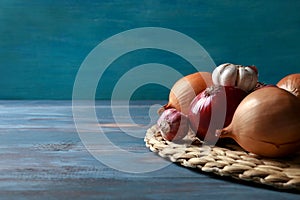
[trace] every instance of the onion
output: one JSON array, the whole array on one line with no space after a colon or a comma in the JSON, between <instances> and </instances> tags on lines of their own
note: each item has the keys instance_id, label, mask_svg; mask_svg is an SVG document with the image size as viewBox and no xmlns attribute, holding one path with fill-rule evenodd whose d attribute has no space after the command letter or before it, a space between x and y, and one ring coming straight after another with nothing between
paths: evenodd
<instances>
[{"instance_id":1,"label":"onion","mask_svg":"<svg viewBox=\"0 0 300 200\"><path fill-rule=\"evenodd\" d=\"M257 83L255 87L251 92L252 92L259 89L266 87L278 87L276 85L263 83L264 82L257 82Z\"/></svg>"},{"instance_id":2,"label":"onion","mask_svg":"<svg viewBox=\"0 0 300 200\"><path fill-rule=\"evenodd\" d=\"M211 73L207 72L197 72L192 74L191 74L184 77L180 79L175 83L171 89L169 96L169 100L168 104L164 105L158 112L160 114L165 110L170 108L174 108L182 112L182 113L187 115L189 111L189 107L191 102L195 97L195 96L201 92L209 86L213 84L212 83Z\"/></svg>"},{"instance_id":3,"label":"onion","mask_svg":"<svg viewBox=\"0 0 300 200\"><path fill-rule=\"evenodd\" d=\"M286 90L290 92L299 98L300 98L300 75L299 73L297 74L291 74L286 76L277 83L277 86Z\"/></svg>"},{"instance_id":4,"label":"onion","mask_svg":"<svg viewBox=\"0 0 300 200\"><path fill-rule=\"evenodd\" d=\"M242 147L249 152L263 156L272 157L277 157L289 155L299 150L300 144L300 100L296 97L283 89L275 87L264 87L249 94L239 105L234 114L231 124L225 128L216 131L216 136L220 136L220 138L229 137L233 139Z\"/></svg>"},{"instance_id":5,"label":"onion","mask_svg":"<svg viewBox=\"0 0 300 200\"><path fill-rule=\"evenodd\" d=\"M208 143L214 143L219 138L215 137L215 129L219 129L229 125L232 119L235 110L244 97L248 94L243 90L236 87L230 86L211 86L198 95L192 102L190 108L189 115L188 115L190 123L191 129L195 132L197 137L201 140L203 140Z\"/></svg>"},{"instance_id":6,"label":"onion","mask_svg":"<svg viewBox=\"0 0 300 200\"><path fill-rule=\"evenodd\" d=\"M188 117L175 109L171 108L171 109L166 110L162 113L157 122L157 125L158 129L161 133L163 138L169 141L178 141L182 139L182 138L186 136L189 128Z\"/></svg>"}]
</instances>

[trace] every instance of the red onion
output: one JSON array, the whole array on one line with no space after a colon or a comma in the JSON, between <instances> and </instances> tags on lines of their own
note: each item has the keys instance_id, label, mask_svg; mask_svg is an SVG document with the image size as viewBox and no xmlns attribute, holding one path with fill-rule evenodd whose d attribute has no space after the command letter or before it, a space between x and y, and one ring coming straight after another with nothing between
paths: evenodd
<instances>
[{"instance_id":1,"label":"red onion","mask_svg":"<svg viewBox=\"0 0 300 200\"><path fill-rule=\"evenodd\" d=\"M190 106L189 116L188 114L191 128L196 134L199 139L204 141L208 143L216 143L218 139L215 135L215 130L225 127L229 125L232 119L234 113L237 107L244 97L246 97L248 93L236 87L230 86L211 86L205 90L195 97Z\"/></svg>"},{"instance_id":2,"label":"red onion","mask_svg":"<svg viewBox=\"0 0 300 200\"><path fill-rule=\"evenodd\" d=\"M187 135L188 130L189 128L189 124L187 116L173 108L171 108L164 111L159 118L157 122L158 129L159 129L164 139L168 140L169 141L176 141L180 140Z\"/></svg>"}]
</instances>

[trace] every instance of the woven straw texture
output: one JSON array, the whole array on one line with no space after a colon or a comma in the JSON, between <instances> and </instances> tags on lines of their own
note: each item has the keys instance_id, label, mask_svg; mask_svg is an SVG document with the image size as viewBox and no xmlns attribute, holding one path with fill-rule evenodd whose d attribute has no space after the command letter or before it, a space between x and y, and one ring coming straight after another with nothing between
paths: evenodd
<instances>
[{"instance_id":1,"label":"woven straw texture","mask_svg":"<svg viewBox=\"0 0 300 200\"><path fill-rule=\"evenodd\" d=\"M212 173L224 177L229 177L243 181L246 181L254 183L258 185L264 185L271 186L269 188L300 192L300 153L284 159L275 159L265 158L246 152L233 142L228 142L227 144L215 146L209 146L205 145L199 140L188 135L181 144L164 140L155 125L148 129L144 140L147 146L151 151L155 152L160 156L185 167L193 168L202 172Z\"/></svg>"}]
</instances>

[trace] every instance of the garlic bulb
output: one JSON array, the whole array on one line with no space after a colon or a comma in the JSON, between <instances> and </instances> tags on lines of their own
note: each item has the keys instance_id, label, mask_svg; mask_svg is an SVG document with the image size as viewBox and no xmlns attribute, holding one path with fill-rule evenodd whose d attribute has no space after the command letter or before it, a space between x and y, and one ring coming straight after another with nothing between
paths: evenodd
<instances>
[{"instance_id":1,"label":"garlic bulb","mask_svg":"<svg viewBox=\"0 0 300 200\"><path fill-rule=\"evenodd\" d=\"M248 92L255 88L256 84L257 84L258 76L257 68L254 66L247 66L237 65L229 63L225 63L220 65L213 71L212 76L213 83L216 85L229 86L234 86Z\"/></svg>"}]
</instances>

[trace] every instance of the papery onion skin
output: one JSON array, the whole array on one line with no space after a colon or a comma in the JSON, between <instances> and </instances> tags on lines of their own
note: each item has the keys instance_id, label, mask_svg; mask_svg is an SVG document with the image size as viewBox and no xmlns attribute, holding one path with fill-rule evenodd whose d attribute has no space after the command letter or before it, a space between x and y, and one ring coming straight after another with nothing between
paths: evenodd
<instances>
[{"instance_id":1,"label":"papery onion skin","mask_svg":"<svg viewBox=\"0 0 300 200\"><path fill-rule=\"evenodd\" d=\"M216 134L222 138L229 137L233 139L243 148L247 151L261 156L272 157L278 157L287 156L299 151L300 145L300 102L298 98L283 89L275 87L264 87L249 94L239 105L234 114L231 124L225 128L216 131Z\"/></svg>"},{"instance_id":2,"label":"papery onion skin","mask_svg":"<svg viewBox=\"0 0 300 200\"><path fill-rule=\"evenodd\" d=\"M195 97L190 106L190 110L188 116L190 123L191 128L196 134L199 139L208 143L215 143L218 138L215 137L215 130L225 127L229 125L232 119L234 113L237 107L242 100L242 99L246 97L248 93L243 90L236 87L230 86L211 86L205 90Z\"/></svg>"},{"instance_id":3,"label":"papery onion skin","mask_svg":"<svg viewBox=\"0 0 300 200\"><path fill-rule=\"evenodd\" d=\"M212 80L211 73L209 72L195 72L197 73L190 74L178 80L173 86L170 92L169 96L169 100L168 104L164 105L158 112L160 114L165 110L167 109L174 108L179 111L186 115L187 115L189 111L189 107L191 102L196 96L197 95L208 87L212 85L213 85Z\"/></svg>"},{"instance_id":4,"label":"papery onion skin","mask_svg":"<svg viewBox=\"0 0 300 200\"><path fill-rule=\"evenodd\" d=\"M257 82L257 83L255 87L250 93L256 90L266 87L277 87L277 85L269 84L261 82Z\"/></svg>"},{"instance_id":5,"label":"papery onion skin","mask_svg":"<svg viewBox=\"0 0 300 200\"><path fill-rule=\"evenodd\" d=\"M280 80L277 84L277 86L290 92L296 96L296 97L300 98L300 73L296 74L291 74L286 76Z\"/></svg>"},{"instance_id":6,"label":"papery onion skin","mask_svg":"<svg viewBox=\"0 0 300 200\"><path fill-rule=\"evenodd\" d=\"M160 131L163 138L169 141L175 141L173 142L179 141L187 135L189 128L189 124L187 116L185 115L173 108L164 111L159 118L157 122L157 126L159 131Z\"/></svg>"}]
</instances>

